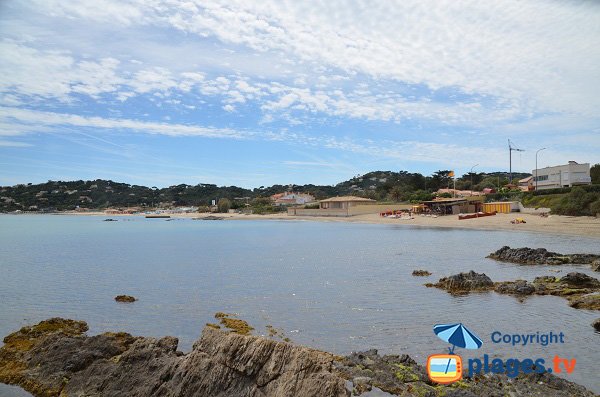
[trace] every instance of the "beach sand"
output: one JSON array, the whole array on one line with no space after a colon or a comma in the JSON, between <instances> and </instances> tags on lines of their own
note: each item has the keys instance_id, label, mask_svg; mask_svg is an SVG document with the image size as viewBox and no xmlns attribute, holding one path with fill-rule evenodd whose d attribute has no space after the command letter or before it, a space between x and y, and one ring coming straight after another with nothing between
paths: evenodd
<instances>
[{"instance_id":1,"label":"beach sand","mask_svg":"<svg viewBox=\"0 0 600 397\"><path fill-rule=\"evenodd\" d=\"M504 214L473 219L459 220L457 215L442 216L435 218L416 215L414 219L408 220L382 217L377 214L358 215L349 217L289 216L285 213L279 214L258 215L228 214L194 214L171 214L171 218L196 218L210 215L222 217L226 220L276 220L299 221L343 222L356 223L408 225L418 227L460 228L486 230L504 230L534 232L552 234L580 236L600 239L600 218L592 217L579 217L552 215L546 218L537 215L520 213ZM524 219L527 223L517 224L511 223L516 217ZM103 213L86 213L90 215L110 216Z\"/></svg>"},{"instance_id":2,"label":"beach sand","mask_svg":"<svg viewBox=\"0 0 600 397\"><path fill-rule=\"evenodd\" d=\"M377 214L370 214L347 217L305 217L281 215L257 215L223 214L228 219L272 219L317 221L386 224L410 225L419 227L464 228L486 230L504 230L533 232L591 237L600 239L600 218L590 217L576 217L552 215L546 218L531 214L512 213L514 214L503 214L473 219L459 220L457 215L442 216L435 218L416 215L412 220L397 219L382 217ZM526 223L516 224L510 222L518 217L524 219Z\"/></svg>"}]
</instances>

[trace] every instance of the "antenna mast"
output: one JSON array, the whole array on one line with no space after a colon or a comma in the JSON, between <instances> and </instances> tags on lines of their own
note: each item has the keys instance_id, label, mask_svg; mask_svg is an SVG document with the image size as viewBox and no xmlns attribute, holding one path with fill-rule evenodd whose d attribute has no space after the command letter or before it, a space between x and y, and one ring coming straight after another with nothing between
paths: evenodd
<instances>
[{"instance_id":1,"label":"antenna mast","mask_svg":"<svg viewBox=\"0 0 600 397\"><path fill-rule=\"evenodd\" d=\"M512 184L512 151L516 151L523 152L524 150L517 148L514 146L510 139L508 139L509 153L509 183Z\"/></svg>"}]
</instances>

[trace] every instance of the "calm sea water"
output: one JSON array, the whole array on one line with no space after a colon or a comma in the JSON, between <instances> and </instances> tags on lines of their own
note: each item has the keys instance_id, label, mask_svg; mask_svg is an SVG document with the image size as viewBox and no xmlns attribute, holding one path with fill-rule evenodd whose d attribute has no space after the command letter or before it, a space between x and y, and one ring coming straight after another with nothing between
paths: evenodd
<instances>
[{"instance_id":1,"label":"calm sea water","mask_svg":"<svg viewBox=\"0 0 600 397\"><path fill-rule=\"evenodd\" d=\"M434 335L431 327L437 323L462 322L483 339L483 347L477 351L456 350L465 358L493 355L505 358L544 358L548 361L556 354L577 359L576 371L567 378L599 392L600 335L590 325L600 312L571 309L564 299L556 297L532 297L523 302L493 292L454 297L443 291L424 287L423 283L468 269L486 273L494 280L532 279L540 275L562 275L574 270L594 275L588 266L530 267L499 263L484 257L504 245L542 247L561 252L581 252L600 253L600 241L586 238L527 233L421 228L402 226L290 221L207 221L119 218L119 222L102 222L102 218L82 216L0 216L0 335L6 335L22 326L55 316L86 320L92 334L107 331L126 331L136 335L153 336L176 335L180 340L180 349L187 352L216 311L236 313L256 328L256 334L266 334L265 325L278 327L295 342L342 354L376 347L383 353L407 353L423 364L429 354L446 352L447 345ZM495 330L505 333L564 332L566 343L561 345L515 347L491 343L490 335ZM119 294L132 294L140 300L132 304L117 304L112 298ZM432 270L432 277L412 277L413 268ZM0 395L15 396L22 394L3 386Z\"/></svg>"}]
</instances>

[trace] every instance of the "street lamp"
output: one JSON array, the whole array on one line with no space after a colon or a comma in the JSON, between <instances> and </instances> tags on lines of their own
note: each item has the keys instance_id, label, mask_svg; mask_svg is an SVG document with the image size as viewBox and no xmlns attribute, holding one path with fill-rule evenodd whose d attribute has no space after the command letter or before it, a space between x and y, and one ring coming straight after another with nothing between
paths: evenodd
<instances>
[{"instance_id":1,"label":"street lamp","mask_svg":"<svg viewBox=\"0 0 600 397\"><path fill-rule=\"evenodd\" d=\"M547 148L542 148L536 151L535 162L535 191L539 190L538 189L537 187L538 177L538 165L537 161L538 153L541 151L546 149Z\"/></svg>"},{"instance_id":2,"label":"street lamp","mask_svg":"<svg viewBox=\"0 0 600 397\"><path fill-rule=\"evenodd\" d=\"M472 174L473 169L479 165L480 164L475 164L477 165L472 166L470 170L470 176L471 182L470 186L471 190L471 195L472 197L473 189L473 172Z\"/></svg>"}]
</instances>

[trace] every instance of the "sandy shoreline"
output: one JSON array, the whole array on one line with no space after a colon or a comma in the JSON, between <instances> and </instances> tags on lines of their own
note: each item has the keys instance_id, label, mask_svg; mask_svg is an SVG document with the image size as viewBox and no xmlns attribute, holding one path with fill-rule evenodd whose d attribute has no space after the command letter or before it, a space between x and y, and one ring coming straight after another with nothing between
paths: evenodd
<instances>
[{"instance_id":1,"label":"sandy shoreline","mask_svg":"<svg viewBox=\"0 0 600 397\"><path fill-rule=\"evenodd\" d=\"M349 217L313 217L289 216L285 213L281 214L257 215L229 214L193 214L170 214L171 218L195 218L210 215L222 217L226 220L276 220L299 221L338 222L376 224L407 225L422 227L457 228L483 230L503 230L533 232L551 234L579 236L600 239L600 218L590 217L577 217L552 215L544 219L538 215L517 213L509 214L498 214L494 216L473 219L459 220L456 215L443 216L436 218L417 216L410 220L405 220L381 217L377 214L368 214ZM89 212L87 213L64 213L62 214L77 215L102 216L108 218L118 215L108 215L102 212ZM527 222L523 224L511 224L510 221L518 217L523 219ZM127 216L145 216L141 215L124 215Z\"/></svg>"}]
</instances>

